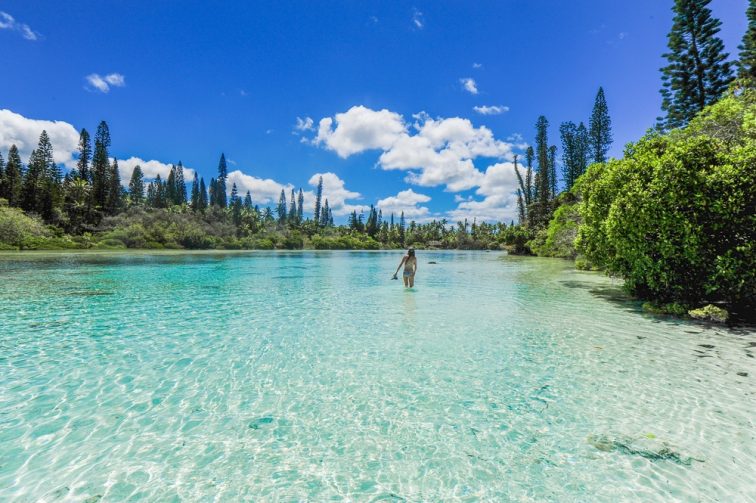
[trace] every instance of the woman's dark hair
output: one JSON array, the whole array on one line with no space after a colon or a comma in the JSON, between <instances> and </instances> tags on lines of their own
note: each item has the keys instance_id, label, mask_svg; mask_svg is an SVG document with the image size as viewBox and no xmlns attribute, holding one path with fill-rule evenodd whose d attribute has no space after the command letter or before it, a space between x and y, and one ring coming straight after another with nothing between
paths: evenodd
<instances>
[{"instance_id":1,"label":"woman's dark hair","mask_svg":"<svg viewBox=\"0 0 756 503\"><path fill-rule=\"evenodd\" d=\"M415 256L415 252L414 248L409 248L408 251L408 256L413 257Z\"/></svg>"}]
</instances>

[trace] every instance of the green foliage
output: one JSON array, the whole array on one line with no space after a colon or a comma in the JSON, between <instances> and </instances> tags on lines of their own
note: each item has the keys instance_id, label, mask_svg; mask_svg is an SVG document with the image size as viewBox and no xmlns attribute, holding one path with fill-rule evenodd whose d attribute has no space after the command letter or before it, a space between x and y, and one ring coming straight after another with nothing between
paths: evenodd
<instances>
[{"instance_id":1,"label":"green foliage","mask_svg":"<svg viewBox=\"0 0 756 503\"><path fill-rule=\"evenodd\" d=\"M312 237L311 246L315 249L353 250L375 250L380 249L380 244L376 241L368 236L361 234L354 233L341 236L323 236L317 235Z\"/></svg>"},{"instance_id":2,"label":"green foliage","mask_svg":"<svg viewBox=\"0 0 756 503\"><path fill-rule=\"evenodd\" d=\"M729 314L727 310L710 304L701 308L688 311L688 315L692 318L700 320L722 323L726 322L729 318Z\"/></svg>"},{"instance_id":3,"label":"green foliage","mask_svg":"<svg viewBox=\"0 0 756 503\"><path fill-rule=\"evenodd\" d=\"M7 201L4 199L0 199L0 245L6 249L17 249L25 246L23 245L36 239L42 239L51 237L52 233L47 229L39 218L27 216L21 209L7 206Z\"/></svg>"},{"instance_id":4,"label":"green foliage","mask_svg":"<svg viewBox=\"0 0 756 503\"><path fill-rule=\"evenodd\" d=\"M142 205L144 198L144 193L145 189L143 173L140 165L136 165L133 170L129 185L129 198L132 205L138 206ZM196 181L196 174L195 179Z\"/></svg>"},{"instance_id":5,"label":"green foliage","mask_svg":"<svg viewBox=\"0 0 756 503\"><path fill-rule=\"evenodd\" d=\"M642 306L643 311L651 314L664 315L684 316L689 312L686 306L675 302L663 304L659 304L652 302L644 302Z\"/></svg>"},{"instance_id":6,"label":"green foliage","mask_svg":"<svg viewBox=\"0 0 756 503\"><path fill-rule=\"evenodd\" d=\"M554 213L554 215L547 228L539 230L536 236L528 245L534 253L539 256L545 256L575 259L577 252L575 246L575 241L581 219L579 209L579 204L575 203L561 204Z\"/></svg>"},{"instance_id":7,"label":"green foliage","mask_svg":"<svg viewBox=\"0 0 756 503\"><path fill-rule=\"evenodd\" d=\"M752 305L756 296L756 213L753 208L756 196L756 143L755 98L753 90L745 90L738 96L731 94L693 120L688 128L661 135L652 133L627 149L625 158L591 166L576 184L576 190L583 198L580 211L584 221L578 232L578 249L589 260L624 278L627 288L636 295L663 303L693 304L706 300Z\"/></svg>"},{"instance_id":8,"label":"green foliage","mask_svg":"<svg viewBox=\"0 0 756 503\"><path fill-rule=\"evenodd\" d=\"M227 165L225 156L222 152L219 162L218 173L218 178L215 182L215 204L223 209L227 207L226 183L227 177Z\"/></svg>"},{"instance_id":9,"label":"green foliage","mask_svg":"<svg viewBox=\"0 0 756 503\"><path fill-rule=\"evenodd\" d=\"M509 253L515 255L531 255L532 253L529 244L534 238L534 231L524 226L509 226L500 234L500 245Z\"/></svg>"},{"instance_id":10,"label":"green foliage","mask_svg":"<svg viewBox=\"0 0 756 503\"><path fill-rule=\"evenodd\" d=\"M727 60L728 54L724 52L724 45L721 39L716 36L720 29L721 21L713 17L710 10L707 6L711 0L676 0L673 9L675 15L672 28L668 36L669 52L664 55L669 63L662 70L663 87L661 93L663 98L662 109L667 115L658 123L662 129L672 129L684 126L699 112L719 99L726 90L732 79L731 64Z\"/></svg>"},{"instance_id":11,"label":"green foliage","mask_svg":"<svg viewBox=\"0 0 756 503\"><path fill-rule=\"evenodd\" d=\"M588 137L588 146L592 162L605 162L607 154L612 142L611 122L603 88L599 87L592 112L589 122Z\"/></svg>"},{"instance_id":12,"label":"green foliage","mask_svg":"<svg viewBox=\"0 0 756 503\"><path fill-rule=\"evenodd\" d=\"M746 32L743 37L742 42L738 47L740 51L738 65L740 78L751 80L751 86L756 82L756 0L750 0L747 12L748 25Z\"/></svg>"},{"instance_id":13,"label":"green foliage","mask_svg":"<svg viewBox=\"0 0 756 503\"><path fill-rule=\"evenodd\" d=\"M112 169L109 162L109 155L108 150L110 146L110 136L109 129L105 121L100 121L95 138L95 147L92 162L92 169L91 173L92 179L91 202L91 206L99 211L103 211L107 208L110 185L108 180Z\"/></svg>"},{"instance_id":14,"label":"green foliage","mask_svg":"<svg viewBox=\"0 0 756 503\"><path fill-rule=\"evenodd\" d=\"M561 124L560 131L563 153L562 158L563 180L565 184L565 190L569 191L573 187L574 183L585 171L588 165L589 145L588 131L582 121L578 127L573 122L569 121Z\"/></svg>"}]
</instances>

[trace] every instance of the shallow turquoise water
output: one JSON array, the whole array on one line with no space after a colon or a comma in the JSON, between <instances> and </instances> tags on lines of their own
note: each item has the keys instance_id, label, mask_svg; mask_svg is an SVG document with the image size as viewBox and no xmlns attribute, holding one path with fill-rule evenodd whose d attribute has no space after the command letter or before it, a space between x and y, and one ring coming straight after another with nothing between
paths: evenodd
<instances>
[{"instance_id":1,"label":"shallow turquoise water","mask_svg":"<svg viewBox=\"0 0 756 503\"><path fill-rule=\"evenodd\" d=\"M397 253L254 253L234 254L104 254L6 255L0 257L0 501L148 500L421 501L756 501L756 335L753 331L716 328L642 315L611 280L597 274L576 272L560 260L511 258L494 253L420 252L416 290L408 291L389 279L401 255Z\"/></svg>"}]
</instances>

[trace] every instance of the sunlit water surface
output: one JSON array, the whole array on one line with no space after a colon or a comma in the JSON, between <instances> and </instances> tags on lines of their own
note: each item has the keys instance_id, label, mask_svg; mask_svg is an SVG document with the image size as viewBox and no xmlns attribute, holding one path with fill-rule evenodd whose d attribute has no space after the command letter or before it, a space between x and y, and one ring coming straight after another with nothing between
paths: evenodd
<instances>
[{"instance_id":1,"label":"sunlit water surface","mask_svg":"<svg viewBox=\"0 0 756 503\"><path fill-rule=\"evenodd\" d=\"M420 252L416 290L406 291L391 277L401 253L254 253L228 254L103 254L7 255L0 257L0 501L246 500L345 501L756 501L756 335L754 331L707 326L641 314L638 304L623 297L617 284L599 274L575 272L566 261L507 257L497 253Z\"/></svg>"}]
</instances>

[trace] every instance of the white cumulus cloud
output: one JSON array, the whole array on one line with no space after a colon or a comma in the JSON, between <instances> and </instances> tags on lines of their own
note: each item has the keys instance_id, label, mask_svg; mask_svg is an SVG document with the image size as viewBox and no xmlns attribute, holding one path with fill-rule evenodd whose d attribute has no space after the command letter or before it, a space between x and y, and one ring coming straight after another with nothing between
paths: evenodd
<instances>
[{"instance_id":1,"label":"white cumulus cloud","mask_svg":"<svg viewBox=\"0 0 756 503\"><path fill-rule=\"evenodd\" d=\"M467 77L469 78L463 78L459 80L462 85L463 89L471 94L476 95L479 93L476 83L474 79Z\"/></svg>"},{"instance_id":2,"label":"white cumulus cloud","mask_svg":"<svg viewBox=\"0 0 756 503\"><path fill-rule=\"evenodd\" d=\"M457 207L447 213L450 219L457 221L465 219L483 221L506 221L517 220L516 193L518 186L517 176L512 162L505 162L492 165L487 168L475 193L483 199L455 197L455 202L459 203ZM525 171L522 166L518 166L522 176L525 176Z\"/></svg>"},{"instance_id":3,"label":"white cumulus cloud","mask_svg":"<svg viewBox=\"0 0 756 503\"><path fill-rule=\"evenodd\" d=\"M391 214L398 216L403 212L406 218L415 219L428 216L430 212L429 208L419 204L425 203L431 200L430 196L414 192L411 188L398 193L394 196L390 196L379 200L376 205L383 213L384 217L387 217Z\"/></svg>"},{"instance_id":4,"label":"white cumulus cloud","mask_svg":"<svg viewBox=\"0 0 756 503\"><path fill-rule=\"evenodd\" d=\"M27 160L32 150L36 148L41 134L43 130L47 132L54 151L54 159L56 163L63 164L70 168L76 163L73 155L77 148L79 137L77 130L69 123L62 121L54 121L34 119L30 119L6 109L0 109L0 149L5 153L15 143L24 164Z\"/></svg>"},{"instance_id":5,"label":"white cumulus cloud","mask_svg":"<svg viewBox=\"0 0 756 503\"><path fill-rule=\"evenodd\" d=\"M170 173L171 165L155 160L144 160L138 157L131 157L127 159L118 160L119 173L123 187L128 185L134 169L138 165L141 167L144 177L149 180L154 179L159 175L164 182ZM194 175L194 170L184 166L184 178L187 183L192 182ZM114 160L111 157L111 162Z\"/></svg>"},{"instance_id":6,"label":"white cumulus cloud","mask_svg":"<svg viewBox=\"0 0 756 503\"><path fill-rule=\"evenodd\" d=\"M382 150L378 163L383 170L408 170L407 182L423 186L433 186L446 185L446 189L453 192L469 189L480 185L483 175L474 165L473 160L479 157L485 157L505 160L511 158L513 145L496 139L491 130L485 127L474 127L470 120L456 117L434 119L424 113L415 114L413 126L407 125L400 114L386 110L375 111L363 106L355 106L345 113L336 114L335 118L321 118L319 132L313 143L319 144L345 158L367 150Z\"/></svg>"},{"instance_id":7,"label":"white cumulus cloud","mask_svg":"<svg viewBox=\"0 0 756 503\"><path fill-rule=\"evenodd\" d=\"M487 106L474 106L473 109L476 112L482 115L499 115L509 111L509 107L505 106Z\"/></svg>"},{"instance_id":8,"label":"white cumulus cloud","mask_svg":"<svg viewBox=\"0 0 756 503\"><path fill-rule=\"evenodd\" d=\"M0 11L0 30L5 29L19 32L23 38L33 41L38 40L39 36L34 30L32 30L28 24L18 22L13 16L4 11Z\"/></svg>"},{"instance_id":9,"label":"white cumulus cloud","mask_svg":"<svg viewBox=\"0 0 756 503\"><path fill-rule=\"evenodd\" d=\"M37 146L40 134L43 130L47 132L53 147L53 157L55 162L63 165L69 170L76 167L78 153L79 133L74 126L64 121L56 121L31 119L3 108L0 112L0 150L7 159L7 150L15 143L23 162L27 162L32 150ZM159 174L165 181L170 171L170 164L154 160L145 160L133 156L126 159L118 159L120 177L123 185L127 186L135 166L140 165L146 179L153 179ZM191 168L184 167L185 181L190 182L195 174Z\"/></svg>"},{"instance_id":10,"label":"white cumulus cloud","mask_svg":"<svg viewBox=\"0 0 756 503\"><path fill-rule=\"evenodd\" d=\"M342 158L371 149L388 149L405 131L406 127L401 115L384 109L376 111L363 106L354 106L344 113L335 114L335 118L326 117L320 120L317 135L314 140L314 144L321 144L334 151Z\"/></svg>"},{"instance_id":11,"label":"white cumulus cloud","mask_svg":"<svg viewBox=\"0 0 756 503\"><path fill-rule=\"evenodd\" d=\"M113 73L103 76L96 73L93 73L86 76L85 79L89 85L86 89L91 90L96 90L104 93L108 93L111 87L125 87L125 77L121 74L117 73Z\"/></svg>"},{"instance_id":12,"label":"white cumulus cloud","mask_svg":"<svg viewBox=\"0 0 756 503\"><path fill-rule=\"evenodd\" d=\"M412 184L427 187L444 186L446 191L457 192L475 189L474 196L454 198L458 206L447 214L451 219L464 218L483 220L507 220L515 217L517 180L512 162L514 149L526 148L520 136L514 135L506 141L497 139L491 130L483 126L476 127L469 119L457 117L445 118L433 118L423 112L413 115L413 124L408 124L400 114L386 110L376 111L359 105L344 113L321 119L319 133L313 142L344 157L369 150L380 150L377 164L381 169L407 171L406 181ZM377 205L385 207L384 212L404 208L405 214L421 218L432 215L419 201L408 205L409 197L429 197L415 192L403 192L381 200ZM495 160L486 170L477 169L475 160Z\"/></svg>"},{"instance_id":13,"label":"white cumulus cloud","mask_svg":"<svg viewBox=\"0 0 756 503\"><path fill-rule=\"evenodd\" d=\"M268 178L264 179L246 174L239 170L234 170L228 174L226 183L228 195L230 193L234 182L240 195L245 195L249 190L254 204L264 205L277 203L282 189L286 192L287 202L291 190L294 188L292 184L283 184Z\"/></svg>"},{"instance_id":14,"label":"white cumulus cloud","mask_svg":"<svg viewBox=\"0 0 756 503\"><path fill-rule=\"evenodd\" d=\"M312 118L308 117L303 118L297 117L296 118L295 130L294 134L297 134L296 131L304 132L305 131L310 131L314 130L314 123Z\"/></svg>"},{"instance_id":15,"label":"white cumulus cloud","mask_svg":"<svg viewBox=\"0 0 756 503\"><path fill-rule=\"evenodd\" d=\"M346 215L354 211L360 212L368 208L366 205L354 204L350 204L347 200L359 199L362 197L360 193L349 190L345 187L345 182L335 174L330 172L316 173L308 181L309 185L316 188L320 179L321 175L323 179L323 202L327 199L330 208L335 216L341 216ZM305 193L305 203L307 207L313 208L315 199L315 191L312 190Z\"/></svg>"},{"instance_id":16,"label":"white cumulus cloud","mask_svg":"<svg viewBox=\"0 0 756 503\"><path fill-rule=\"evenodd\" d=\"M229 173L226 184L229 195L234 182L240 195L245 195L248 190L255 205L274 205L278 203L281 191L284 191L288 205L290 201L291 190L294 190L297 196L300 188L290 183L284 183L268 178L264 179L247 174L238 169ZM355 210L359 212L365 209L364 205L351 205L348 200L361 198L361 194L347 189L344 181L335 174L330 172L313 174L308 183L311 187L316 188L320 177L323 176L323 203L326 198L335 216L345 215ZM311 214L314 208L315 196L315 190L304 190L303 194L304 198L304 213Z\"/></svg>"}]
</instances>

